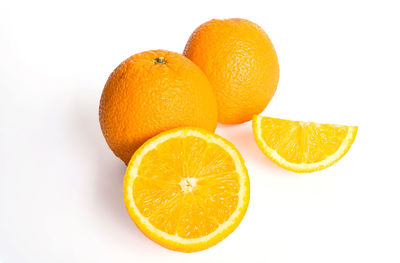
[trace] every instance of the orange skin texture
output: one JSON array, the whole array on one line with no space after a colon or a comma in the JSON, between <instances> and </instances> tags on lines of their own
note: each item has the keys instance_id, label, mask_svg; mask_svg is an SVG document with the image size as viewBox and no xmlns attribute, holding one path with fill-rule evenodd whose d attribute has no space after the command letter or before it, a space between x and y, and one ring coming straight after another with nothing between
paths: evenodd
<instances>
[{"instance_id":1,"label":"orange skin texture","mask_svg":"<svg viewBox=\"0 0 400 263\"><path fill-rule=\"evenodd\" d=\"M238 124L251 120L253 115L261 113L271 100L276 90L279 78L279 68L278 59L274 48L267 34L256 23L243 19L236 18L223 20L214 19L201 25L193 32L186 45L184 52L186 56L201 68L208 78L216 94L218 107L218 122L225 124Z\"/></svg>"},{"instance_id":2,"label":"orange skin texture","mask_svg":"<svg viewBox=\"0 0 400 263\"><path fill-rule=\"evenodd\" d=\"M112 152L127 164L136 150L148 139L164 131L174 128L188 126L202 128L214 133L217 123L217 106L214 92L207 78L198 66L182 55L164 50L152 50L133 55L118 66L109 77L106 83L100 100L99 115L100 123L103 134ZM160 57L164 58L165 63L158 63L154 60Z\"/></svg>"}]
</instances>

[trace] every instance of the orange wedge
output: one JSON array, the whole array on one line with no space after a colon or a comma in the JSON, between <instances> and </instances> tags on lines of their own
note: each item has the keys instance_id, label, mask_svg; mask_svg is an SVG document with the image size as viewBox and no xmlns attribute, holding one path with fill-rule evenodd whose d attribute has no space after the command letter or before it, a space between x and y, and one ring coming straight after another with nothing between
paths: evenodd
<instances>
[{"instance_id":1,"label":"orange wedge","mask_svg":"<svg viewBox=\"0 0 400 263\"><path fill-rule=\"evenodd\" d=\"M250 191L249 180L244 161L240 154L231 143L221 137L202 129L194 128L179 128L162 133L148 141L137 150L130 160L125 176L123 190L126 207L131 218L142 232L152 240L165 247L177 251L190 252L202 250L215 245L230 234L238 225L242 219L248 207Z\"/></svg>"},{"instance_id":2,"label":"orange wedge","mask_svg":"<svg viewBox=\"0 0 400 263\"><path fill-rule=\"evenodd\" d=\"M286 169L296 172L314 172L329 167L343 157L347 152L355 139L358 127L354 126L349 126L329 124L320 124L309 122L294 121L261 116L255 115L253 119L253 131L255 139L259 147L267 157L280 166Z\"/></svg>"}]
</instances>

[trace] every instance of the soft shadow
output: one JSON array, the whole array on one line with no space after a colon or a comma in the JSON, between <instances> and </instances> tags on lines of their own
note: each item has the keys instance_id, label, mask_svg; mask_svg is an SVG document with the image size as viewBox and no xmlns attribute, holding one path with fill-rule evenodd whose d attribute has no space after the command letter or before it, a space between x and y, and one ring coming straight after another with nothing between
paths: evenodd
<instances>
[{"instance_id":1,"label":"soft shadow","mask_svg":"<svg viewBox=\"0 0 400 263\"><path fill-rule=\"evenodd\" d=\"M237 125L228 125L218 124L217 130L216 132L231 142L232 142L242 155L246 162L253 163L266 167L271 170L275 170L280 173L282 169L278 166L262 153L255 141L253 133L251 121L249 122Z\"/></svg>"},{"instance_id":2,"label":"soft shadow","mask_svg":"<svg viewBox=\"0 0 400 263\"><path fill-rule=\"evenodd\" d=\"M141 245L136 249L142 249L145 247L159 247L144 236L130 218L125 207L123 197L123 181L126 165L120 159L116 157L108 147L102 134L98 118L98 106L93 103L74 103L75 117L75 125L78 130L79 135L84 143L83 147L88 151L92 157L92 163L88 164L96 168L95 184L96 190L96 196L93 198L97 199L101 210L105 211L106 215L111 217L113 222L127 231L133 232L134 243Z\"/></svg>"}]
</instances>

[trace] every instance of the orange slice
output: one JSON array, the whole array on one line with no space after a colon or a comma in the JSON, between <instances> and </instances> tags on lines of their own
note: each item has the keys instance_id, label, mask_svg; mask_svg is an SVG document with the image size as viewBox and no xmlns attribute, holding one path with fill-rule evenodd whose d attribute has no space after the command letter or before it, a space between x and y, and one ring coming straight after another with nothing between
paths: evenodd
<instances>
[{"instance_id":1,"label":"orange slice","mask_svg":"<svg viewBox=\"0 0 400 263\"><path fill-rule=\"evenodd\" d=\"M248 207L250 191L248 174L243 159L240 154L231 143L221 137L202 129L192 128L179 128L162 133L148 141L136 151L129 163L125 176L123 189L125 203L129 214L140 230L152 240L169 249L186 252L198 251L213 246L226 237L236 228L242 219Z\"/></svg>"},{"instance_id":2,"label":"orange slice","mask_svg":"<svg viewBox=\"0 0 400 263\"><path fill-rule=\"evenodd\" d=\"M354 126L349 126L329 124L320 124L309 122L293 121L255 115L253 119L253 131L255 139L259 147L267 157L280 166L286 169L296 172L312 172L320 170L332 165L344 156L351 146L356 136L358 127Z\"/></svg>"}]
</instances>

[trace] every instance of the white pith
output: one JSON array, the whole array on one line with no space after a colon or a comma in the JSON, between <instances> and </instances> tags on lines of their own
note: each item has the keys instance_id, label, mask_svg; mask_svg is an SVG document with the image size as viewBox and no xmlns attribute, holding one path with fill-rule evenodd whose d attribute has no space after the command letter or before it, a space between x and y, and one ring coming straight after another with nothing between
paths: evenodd
<instances>
[{"instance_id":1,"label":"white pith","mask_svg":"<svg viewBox=\"0 0 400 263\"><path fill-rule=\"evenodd\" d=\"M127 193L127 197L129 205L128 209L133 209L135 215L137 215L140 224L144 226L149 232L164 239L182 244L195 244L205 242L215 237L219 233L226 229L242 215L242 211L247 208L247 204L244 200L246 195L248 199L248 187L245 186L248 184L248 176L241 162L241 158L233 148L222 139L212 135L204 134L198 130L192 129L194 130L178 130L172 133L166 134L149 143L141 150L140 154L136 159L132 159L129 165L130 169L129 177L127 178L125 190ZM162 231L152 225L146 217L141 214L134 201L132 192L134 180L138 176L137 172L143 156L149 151L157 147L157 145L169 139L176 137L186 137L189 136L194 136L199 137L223 147L232 157L236 167L236 171L239 177L239 182L240 188L238 194L238 199L239 201L237 207L228 220L221 224L219 226L215 231L205 236L197 238L183 238L177 235L172 235ZM183 191L191 191L196 184L195 178L184 178L187 180L182 180L180 184Z\"/></svg>"},{"instance_id":2,"label":"white pith","mask_svg":"<svg viewBox=\"0 0 400 263\"><path fill-rule=\"evenodd\" d=\"M261 126L262 116L256 116L255 121L256 127L254 132L257 138L257 142L263 144L259 146L266 151L269 158L273 161L284 167L289 167L297 171L303 172L320 170L330 165L342 157L344 153L348 150L349 143L351 144L357 131L357 127L353 126L349 127L348 133L340 146L335 153L329 156L325 159L321 161L313 163L293 163L286 160L273 149L269 147L262 137L261 134L262 128ZM300 122L301 125L306 125L306 122Z\"/></svg>"},{"instance_id":3,"label":"white pith","mask_svg":"<svg viewBox=\"0 0 400 263\"><path fill-rule=\"evenodd\" d=\"M195 187L196 187L198 178L186 177L181 180L179 184L183 192L186 193L192 192Z\"/></svg>"}]
</instances>

